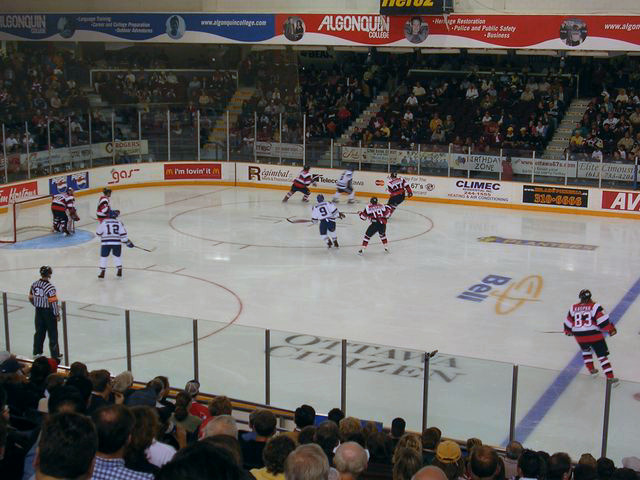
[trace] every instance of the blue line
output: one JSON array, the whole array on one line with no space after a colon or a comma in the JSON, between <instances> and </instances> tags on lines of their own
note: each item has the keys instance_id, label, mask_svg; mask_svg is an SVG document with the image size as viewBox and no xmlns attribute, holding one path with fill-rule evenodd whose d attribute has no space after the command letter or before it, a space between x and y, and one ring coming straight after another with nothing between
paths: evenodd
<instances>
[{"instance_id":1,"label":"blue line","mask_svg":"<svg viewBox=\"0 0 640 480\"><path fill-rule=\"evenodd\" d=\"M561 396L583 367L582 355L579 350L531 408L516 427L515 432L515 439L522 443L524 443L546 415L558 399ZM640 295L640 277L626 293L620 301L610 313L610 320L614 325L618 323L629 308ZM503 444L508 443L507 439Z\"/></svg>"}]
</instances>

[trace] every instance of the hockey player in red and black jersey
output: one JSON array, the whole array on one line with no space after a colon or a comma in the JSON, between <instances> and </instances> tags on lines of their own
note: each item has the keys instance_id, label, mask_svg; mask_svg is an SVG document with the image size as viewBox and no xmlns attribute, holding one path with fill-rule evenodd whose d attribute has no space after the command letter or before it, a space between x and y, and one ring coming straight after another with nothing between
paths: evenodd
<instances>
[{"instance_id":1,"label":"hockey player in red and black jersey","mask_svg":"<svg viewBox=\"0 0 640 480\"><path fill-rule=\"evenodd\" d=\"M99 222L101 222L106 219L110 217L111 210L110 199L112 190L108 188L103 188L103 194L99 199L96 212L96 216ZM117 211L118 215L121 212Z\"/></svg>"},{"instance_id":2,"label":"hockey player in red and black jersey","mask_svg":"<svg viewBox=\"0 0 640 480\"><path fill-rule=\"evenodd\" d=\"M590 374L595 375L598 371L594 366L592 355L592 349L596 354L606 376L614 382L619 381L614 377L611 365L608 359L609 351L602 332L606 332L611 336L615 335L617 331L613 324L609 322L609 316L604 311L603 307L592 300L592 294L588 289L580 290L579 296L580 302L573 305L568 312L564 325L564 333L569 336L574 336L581 349L584 363Z\"/></svg>"},{"instance_id":3,"label":"hockey player in red and black jersey","mask_svg":"<svg viewBox=\"0 0 640 480\"><path fill-rule=\"evenodd\" d=\"M413 196L412 190L408 182L404 178L398 177L396 172L392 172L387 183L387 189L390 195L390 197L387 203L394 211L404 200L405 198L405 193L409 198Z\"/></svg>"},{"instance_id":4,"label":"hockey player in red and black jersey","mask_svg":"<svg viewBox=\"0 0 640 480\"><path fill-rule=\"evenodd\" d=\"M369 203L359 215L362 220L370 220L371 222L364 235L361 249L358 252L359 255L363 255L364 251L367 247L371 237L377 233L378 233L385 248L385 252L389 253L389 250L387 246L386 229L386 225L389 218L393 212L393 208L388 205L379 205L377 197L372 197Z\"/></svg>"},{"instance_id":5,"label":"hockey player in red and black jersey","mask_svg":"<svg viewBox=\"0 0 640 480\"><path fill-rule=\"evenodd\" d=\"M51 207L53 218L53 232L61 232L67 235L69 235L74 232L74 222L80 220L75 207L75 199L73 189L69 188L65 191L53 196Z\"/></svg>"},{"instance_id":6,"label":"hockey player in red and black jersey","mask_svg":"<svg viewBox=\"0 0 640 480\"><path fill-rule=\"evenodd\" d=\"M299 192L303 193L303 202L307 202L310 194L309 185L314 184L318 180L319 176L310 174L308 166L304 166L302 170L296 178L293 183L289 192L285 196L282 201L287 202L288 200L294 193Z\"/></svg>"}]
</instances>

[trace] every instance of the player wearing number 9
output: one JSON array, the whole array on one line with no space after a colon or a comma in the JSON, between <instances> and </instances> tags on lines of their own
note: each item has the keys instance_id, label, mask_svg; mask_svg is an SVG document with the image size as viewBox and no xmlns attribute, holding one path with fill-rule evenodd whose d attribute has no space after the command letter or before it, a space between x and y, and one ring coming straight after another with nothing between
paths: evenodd
<instances>
[{"instance_id":1,"label":"player wearing number 9","mask_svg":"<svg viewBox=\"0 0 640 480\"><path fill-rule=\"evenodd\" d=\"M606 332L611 336L615 335L617 331L601 305L593 301L591 292L587 289L580 291L579 296L580 302L572 305L564 322L564 333L569 336L574 336L581 349L584 363L590 374L595 375L598 371L594 366L592 351L595 352L607 378L614 382L619 381L614 376L611 365L608 359L609 351L602 332Z\"/></svg>"},{"instance_id":2,"label":"player wearing number 9","mask_svg":"<svg viewBox=\"0 0 640 480\"><path fill-rule=\"evenodd\" d=\"M117 219L118 215L118 211L112 210L109 213L109 217L98 226L96 233L101 239L100 273L97 278L104 278L107 265L108 258L112 253L117 270L116 277L122 277L122 261L121 257L122 245L124 242L130 249L135 245L128 239L127 232L123 224Z\"/></svg>"}]
</instances>

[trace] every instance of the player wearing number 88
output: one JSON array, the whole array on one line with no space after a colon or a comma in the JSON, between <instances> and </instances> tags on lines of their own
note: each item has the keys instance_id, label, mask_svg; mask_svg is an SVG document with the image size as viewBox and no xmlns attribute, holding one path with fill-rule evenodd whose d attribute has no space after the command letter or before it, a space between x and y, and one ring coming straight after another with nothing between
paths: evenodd
<instances>
[{"instance_id":1,"label":"player wearing number 88","mask_svg":"<svg viewBox=\"0 0 640 480\"><path fill-rule=\"evenodd\" d=\"M114 257L115 264L117 268L117 276L122 278L122 264L121 255L122 243L125 243L129 248L133 248L134 244L128 239L127 232L123 224L117 218L118 215L117 211L110 211L109 218L101 222L97 229L96 234L101 237L101 247L100 270L98 278L104 278L108 257L112 253Z\"/></svg>"},{"instance_id":2,"label":"player wearing number 88","mask_svg":"<svg viewBox=\"0 0 640 480\"><path fill-rule=\"evenodd\" d=\"M579 292L580 302L571 306L564 324L564 333L569 336L574 336L582 351L583 360L586 367L593 376L597 373L592 356L592 349L596 354L606 376L614 382L619 381L614 377L611 365L608 359L609 351L602 332L606 332L611 336L615 335L617 331L601 305L593 301L589 290L585 289Z\"/></svg>"},{"instance_id":3,"label":"player wearing number 88","mask_svg":"<svg viewBox=\"0 0 640 480\"><path fill-rule=\"evenodd\" d=\"M336 230L336 218L344 218L344 214L340 213L335 205L331 202L325 202L324 195L318 195L317 200L319 203L312 208L312 223L319 223L319 227L320 235L327 244L327 248L331 248L332 246L339 247Z\"/></svg>"}]
</instances>

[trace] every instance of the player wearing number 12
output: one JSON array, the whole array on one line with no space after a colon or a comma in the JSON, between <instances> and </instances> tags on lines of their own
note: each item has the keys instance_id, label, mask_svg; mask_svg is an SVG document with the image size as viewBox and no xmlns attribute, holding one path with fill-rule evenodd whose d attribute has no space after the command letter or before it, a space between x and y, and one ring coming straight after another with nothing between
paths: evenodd
<instances>
[{"instance_id":1,"label":"player wearing number 12","mask_svg":"<svg viewBox=\"0 0 640 480\"><path fill-rule=\"evenodd\" d=\"M584 363L590 374L595 375L598 371L594 366L591 350L595 352L607 378L614 382L619 381L614 377L611 365L608 359L609 351L602 332L607 332L611 336L615 335L617 331L601 305L593 301L591 292L586 289L580 291L579 296L580 302L571 307L564 323L564 333L569 336L574 336L581 349Z\"/></svg>"},{"instance_id":2,"label":"player wearing number 12","mask_svg":"<svg viewBox=\"0 0 640 480\"><path fill-rule=\"evenodd\" d=\"M122 277L122 261L121 257L122 243L125 243L129 248L133 248L134 244L128 239L127 232L123 224L117 218L119 212L111 210L109 214L109 218L101 222L97 229L96 234L101 237L101 247L100 270L98 278L104 278L107 265L108 257L112 253L114 257L115 264L117 268L117 277Z\"/></svg>"},{"instance_id":3,"label":"player wearing number 12","mask_svg":"<svg viewBox=\"0 0 640 480\"><path fill-rule=\"evenodd\" d=\"M339 247L336 231L336 218L344 218L344 214L338 211L337 207L331 202L326 202L323 195L318 195L317 200L319 203L312 208L312 223L319 223L320 234L327 244L327 248Z\"/></svg>"}]
</instances>

